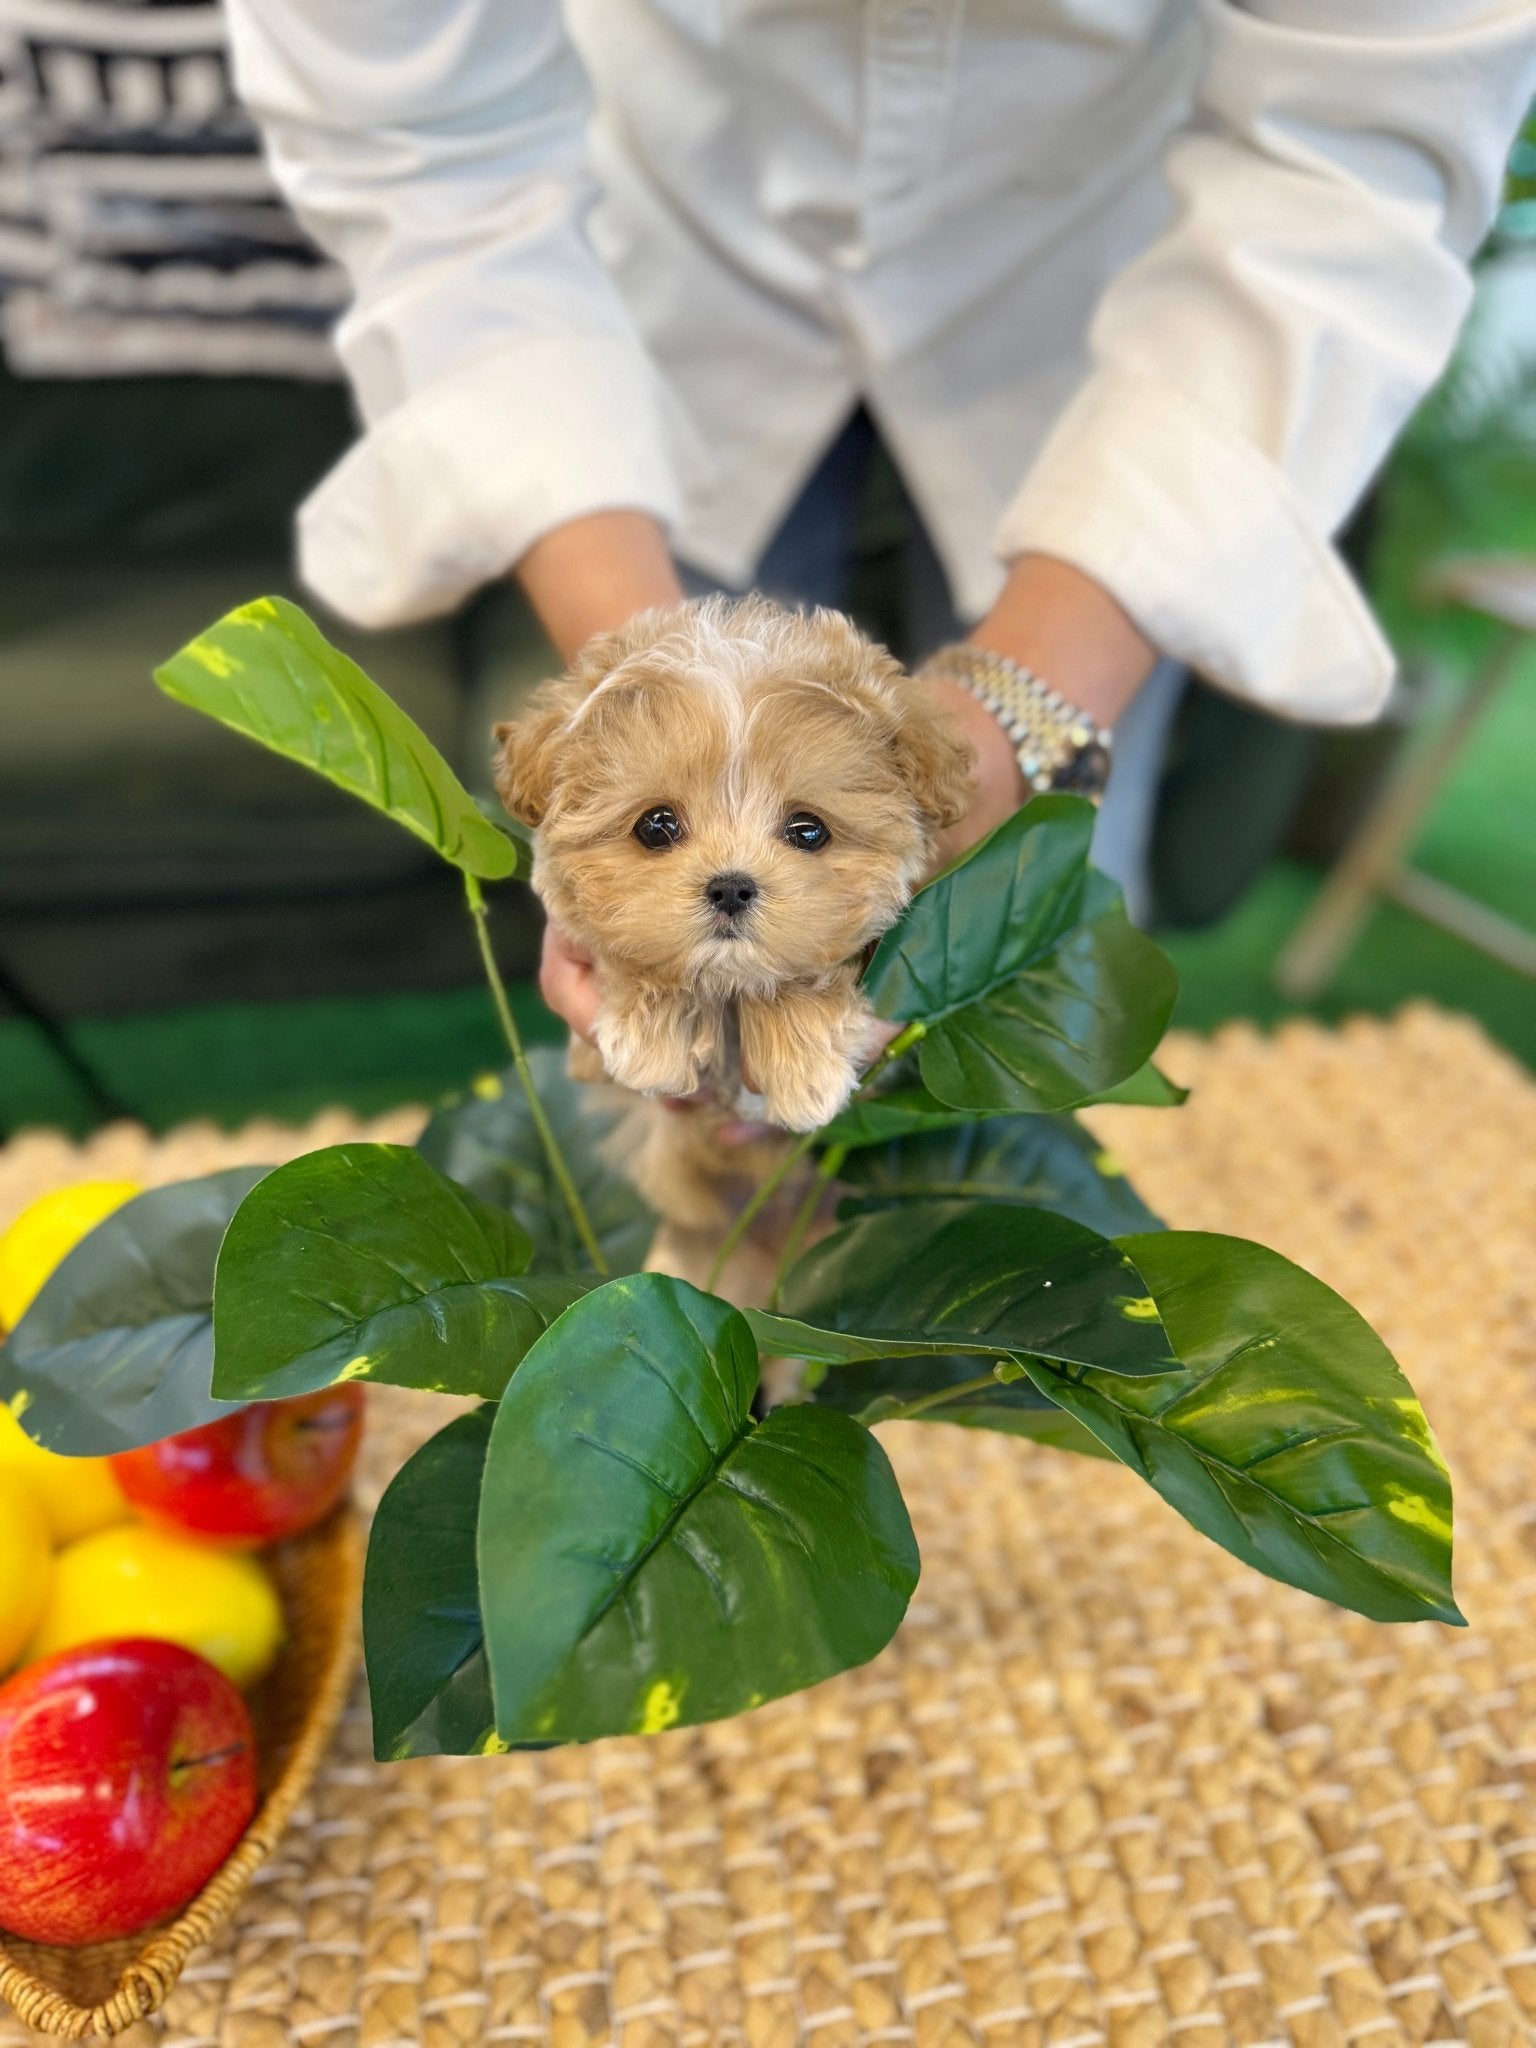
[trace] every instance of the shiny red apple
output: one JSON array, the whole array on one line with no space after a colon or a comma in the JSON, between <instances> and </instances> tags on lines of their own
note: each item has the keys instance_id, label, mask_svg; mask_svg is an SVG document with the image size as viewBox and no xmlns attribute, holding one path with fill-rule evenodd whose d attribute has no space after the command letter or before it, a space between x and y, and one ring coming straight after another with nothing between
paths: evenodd
<instances>
[{"instance_id":1,"label":"shiny red apple","mask_svg":"<svg viewBox=\"0 0 1536 2048\"><path fill-rule=\"evenodd\" d=\"M177 1644L126 1638L67 1650L23 1670L0 1688L0 1929L27 1940L71 1947L134 1933L187 1905L227 1858L251 1821L258 1799L256 1752L249 1714L238 1690L212 1664Z\"/></svg>"},{"instance_id":2,"label":"shiny red apple","mask_svg":"<svg viewBox=\"0 0 1536 2048\"><path fill-rule=\"evenodd\" d=\"M110 1461L125 1496L146 1519L212 1541L250 1547L272 1543L301 1532L323 1519L346 1492L361 1436L365 1396L360 1386L346 1384L292 1399L258 1404L193 1430L138 1449L116 1454Z\"/></svg>"}]
</instances>

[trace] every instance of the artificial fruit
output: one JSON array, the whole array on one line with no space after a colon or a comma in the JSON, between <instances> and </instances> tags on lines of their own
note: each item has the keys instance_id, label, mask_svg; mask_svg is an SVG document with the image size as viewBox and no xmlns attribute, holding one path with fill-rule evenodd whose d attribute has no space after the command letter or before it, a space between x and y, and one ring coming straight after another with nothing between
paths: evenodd
<instances>
[{"instance_id":1,"label":"artificial fruit","mask_svg":"<svg viewBox=\"0 0 1536 2048\"><path fill-rule=\"evenodd\" d=\"M57 1553L48 1596L28 1652L29 1662L89 1641L128 1634L175 1642L207 1658L239 1687L253 1685L269 1669L283 1638L283 1610L272 1581L258 1560L140 1525L126 1524L81 1540Z\"/></svg>"},{"instance_id":2,"label":"artificial fruit","mask_svg":"<svg viewBox=\"0 0 1536 2048\"><path fill-rule=\"evenodd\" d=\"M235 1686L207 1661L175 1643L120 1638L72 1649L26 1669L0 1688L0 1928L30 1941L76 1946L131 1934L174 1912L195 1896L233 1849L255 1813L258 1793L254 1738L246 1706Z\"/></svg>"},{"instance_id":3,"label":"artificial fruit","mask_svg":"<svg viewBox=\"0 0 1536 2048\"><path fill-rule=\"evenodd\" d=\"M150 1522L233 1547L256 1547L283 1540L315 1525L337 1504L347 1489L362 1430L365 1397L361 1387L345 1384L296 1398L256 1404L184 1433L114 1456L111 1462L117 1482L132 1505Z\"/></svg>"}]
</instances>

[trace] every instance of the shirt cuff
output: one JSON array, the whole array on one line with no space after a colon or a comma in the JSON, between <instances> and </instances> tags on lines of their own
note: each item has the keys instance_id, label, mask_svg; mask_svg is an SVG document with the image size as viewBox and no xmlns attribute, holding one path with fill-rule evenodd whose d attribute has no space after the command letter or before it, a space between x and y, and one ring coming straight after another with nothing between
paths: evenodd
<instances>
[{"instance_id":1,"label":"shirt cuff","mask_svg":"<svg viewBox=\"0 0 1536 2048\"><path fill-rule=\"evenodd\" d=\"M1121 370L1100 370L1069 404L999 525L995 545L1005 560L1030 551L1053 556L1080 568L1112 594L1155 647L1238 696L1287 717L1339 724L1369 721L1385 703L1396 665L1391 651L1348 569L1284 475L1258 448L1174 387Z\"/></svg>"},{"instance_id":2,"label":"shirt cuff","mask_svg":"<svg viewBox=\"0 0 1536 2048\"><path fill-rule=\"evenodd\" d=\"M341 616L367 629L404 625L449 611L474 588L507 572L542 534L573 518L598 510L624 508L649 512L670 530L679 512L663 420L663 403L648 365L625 340L598 335L511 335L423 388L372 426L301 506L297 522L300 573L308 586Z\"/></svg>"}]
</instances>

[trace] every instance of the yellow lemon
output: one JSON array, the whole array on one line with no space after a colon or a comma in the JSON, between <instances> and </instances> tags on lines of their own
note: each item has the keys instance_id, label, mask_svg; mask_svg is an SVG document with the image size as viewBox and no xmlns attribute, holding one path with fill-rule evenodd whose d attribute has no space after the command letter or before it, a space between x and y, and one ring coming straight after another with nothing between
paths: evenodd
<instances>
[{"instance_id":1,"label":"yellow lemon","mask_svg":"<svg viewBox=\"0 0 1536 2048\"><path fill-rule=\"evenodd\" d=\"M49 1594L53 1565L49 1532L43 1509L29 1485L15 1473L0 1474L0 1675L11 1667L32 1635Z\"/></svg>"},{"instance_id":2,"label":"yellow lemon","mask_svg":"<svg viewBox=\"0 0 1536 2048\"><path fill-rule=\"evenodd\" d=\"M64 1257L109 1214L142 1191L137 1183L120 1180L95 1180L67 1186L40 1197L21 1213L0 1238L0 1328L13 1330L28 1306Z\"/></svg>"},{"instance_id":3,"label":"yellow lemon","mask_svg":"<svg viewBox=\"0 0 1536 2048\"><path fill-rule=\"evenodd\" d=\"M242 1688L256 1682L271 1665L284 1635L282 1607L269 1575L255 1558L128 1523L82 1539L56 1554L51 1588L28 1653L29 1661L89 1641L140 1636L173 1641L202 1654Z\"/></svg>"},{"instance_id":4,"label":"yellow lemon","mask_svg":"<svg viewBox=\"0 0 1536 2048\"><path fill-rule=\"evenodd\" d=\"M31 1441L8 1408L0 1403L0 1490L7 1486L13 1474L31 1488L45 1513L54 1543L67 1543L127 1519L131 1511L107 1459L68 1457L53 1453Z\"/></svg>"}]
</instances>

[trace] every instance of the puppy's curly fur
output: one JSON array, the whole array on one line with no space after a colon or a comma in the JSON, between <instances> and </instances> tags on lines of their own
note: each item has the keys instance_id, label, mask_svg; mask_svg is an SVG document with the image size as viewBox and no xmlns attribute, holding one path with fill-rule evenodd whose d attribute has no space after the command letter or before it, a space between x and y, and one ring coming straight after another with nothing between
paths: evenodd
<instances>
[{"instance_id":1,"label":"puppy's curly fur","mask_svg":"<svg viewBox=\"0 0 1536 2048\"><path fill-rule=\"evenodd\" d=\"M540 688L523 718L499 728L498 788L509 811L536 831L534 885L552 916L595 955L603 997L595 1034L603 1068L614 1081L645 1096L682 1097L706 1086L728 1098L745 1066L770 1123L803 1131L826 1121L848 1100L871 1015L857 985L864 950L896 919L929 861L935 832L960 817L970 796L972 757L916 680L833 611L800 614L751 598L705 600L645 614L586 648L567 675ZM658 1106L632 1140L632 1168L661 1214L694 1229L720 1211L705 1129Z\"/></svg>"}]
</instances>

